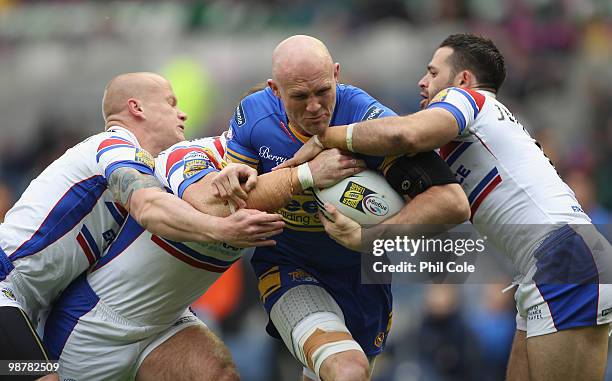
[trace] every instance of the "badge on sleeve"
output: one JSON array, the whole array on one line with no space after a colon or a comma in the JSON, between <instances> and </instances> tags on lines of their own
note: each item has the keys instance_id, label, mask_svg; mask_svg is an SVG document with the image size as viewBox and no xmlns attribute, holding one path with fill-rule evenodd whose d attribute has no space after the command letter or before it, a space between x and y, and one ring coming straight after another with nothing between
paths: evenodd
<instances>
[{"instance_id":1,"label":"badge on sleeve","mask_svg":"<svg viewBox=\"0 0 612 381\"><path fill-rule=\"evenodd\" d=\"M155 168L155 163L154 159L150 153L144 149L136 148L135 155L135 161L139 163L143 164L148 167L152 170Z\"/></svg>"},{"instance_id":2,"label":"badge on sleeve","mask_svg":"<svg viewBox=\"0 0 612 381\"><path fill-rule=\"evenodd\" d=\"M209 158L205 153L197 151L193 151L185 155L183 159L183 175L185 179L189 178L191 177L212 165Z\"/></svg>"},{"instance_id":3,"label":"badge on sleeve","mask_svg":"<svg viewBox=\"0 0 612 381\"><path fill-rule=\"evenodd\" d=\"M438 102L441 102L445 100L449 92L450 88L448 88L441 91L437 94L435 96L431 101L430 104Z\"/></svg>"}]
</instances>

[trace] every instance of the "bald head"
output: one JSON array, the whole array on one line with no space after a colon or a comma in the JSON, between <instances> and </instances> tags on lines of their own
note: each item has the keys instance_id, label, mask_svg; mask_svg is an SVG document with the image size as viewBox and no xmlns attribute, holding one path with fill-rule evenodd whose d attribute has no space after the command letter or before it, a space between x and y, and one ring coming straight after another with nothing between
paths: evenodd
<instances>
[{"instance_id":1,"label":"bald head","mask_svg":"<svg viewBox=\"0 0 612 381\"><path fill-rule=\"evenodd\" d=\"M127 101L131 98L141 99L146 99L148 95L161 88L169 86L168 80L157 74L148 72L136 72L118 75L109 82L106 87L103 99L103 116L106 121L110 116L118 114L127 109Z\"/></svg>"},{"instance_id":2,"label":"bald head","mask_svg":"<svg viewBox=\"0 0 612 381\"><path fill-rule=\"evenodd\" d=\"M300 76L309 76L324 71L333 71L334 66L332 58L326 46L319 39L304 35L295 35L284 40L275 48L272 58L272 73L275 80L282 82L289 76L295 75Z\"/></svg>"}]
</instances>

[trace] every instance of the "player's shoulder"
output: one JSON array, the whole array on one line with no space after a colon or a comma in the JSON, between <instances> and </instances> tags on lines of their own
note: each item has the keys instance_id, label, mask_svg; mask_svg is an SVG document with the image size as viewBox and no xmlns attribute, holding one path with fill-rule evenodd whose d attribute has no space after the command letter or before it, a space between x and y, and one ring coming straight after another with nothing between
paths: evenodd
<instances>
[{"instance_id":1,"label":"player's shoulder","mask_svg":"<svg viewBox=\"0 0 612 381\"><path fill-rule=\"evenodd\" d=\"M165 168L166 172L178 163L187 162L191 159L198 158L211 162L217 168L223 168L223 155L224 147L220 137L207 137L186 141L182 141L161 152L156 159L156 168Z\"/></svg>"},{"instance_id":2,"label":"player's shoulder","mask_svg":"<svg viewBox=\"0 0 612 381\"><path fill-rule=\"evenodd\" d=\"M356 97L374 98L364 90L356 86L342 83L338 83L336 86L337 96L339 101L345 100L349 100Z\"/></svg>"},{"instance_id":3,"label":"player's shoulder","mask_svg":"<svg viewBox=\"0 0 612 381\"><path fill-rule=\"evenodd\" d=\"M450 103L454 101L467 101L475 108L479 111L483 108L487 97L482 93L476 90L460 87L449 87L438 92L431 101L430 104L441 102L446 102Z\"/></svg>"},{"instance_id":4,"label":"player's shoulder","mask_svg":"<svg viewBox=\"0 0 612 381\"><path fill-rule=\"evenodd\" d=\"M279 98L274 95L269 87L263 89L243 97L236 107L234 112L233 119L234 123L239 127L256 124L256 122L273 114L282 112L282 106Z\"/></svg>"}]
</instances>

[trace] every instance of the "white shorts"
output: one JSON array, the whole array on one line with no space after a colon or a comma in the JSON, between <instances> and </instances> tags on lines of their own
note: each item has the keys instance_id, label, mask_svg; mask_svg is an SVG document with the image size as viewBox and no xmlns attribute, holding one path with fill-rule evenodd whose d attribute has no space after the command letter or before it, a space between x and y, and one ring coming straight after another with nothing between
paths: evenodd
<instances>
[{"instance_id":1,"label":"white shorts","mask_svg":"<svg viewBox=\"0 0 612 381\"><path fill-rule=\"evenodd\" d=\"M188 309L171 325L157 326L148 326L131 321L116 313L101 300L97 299L87 285L77 297L60 299L47 318L44 330L44 343L53 358L59 360L59 369L60 379L83 380L133 380L140 366L148 354L168 339L185 328L196 325L206 326ZM78 280L74 284L84 284Z\"/></svg>"},{"instance_id":2,"label":"white shorts","mask_svg":"<svg viewBox=\"0 0 612 381\"><path fill-rule=\"evenodd\" d=\"M518 330L525 331L527 337L539 336L567 329L608 324L612 322L612 286L609 272L611 268L607 265L612 257L612 250L609 243L589 225L571 227L566 225L550 235L536 251L535 255L537 262L529 273L533 274L533 282L519 285L515 295L517 310L516 322ZM579 279L584 281L580 283L573 283ZM570 279L564 283L559 279Z\"/></svg>"}]
</instances>

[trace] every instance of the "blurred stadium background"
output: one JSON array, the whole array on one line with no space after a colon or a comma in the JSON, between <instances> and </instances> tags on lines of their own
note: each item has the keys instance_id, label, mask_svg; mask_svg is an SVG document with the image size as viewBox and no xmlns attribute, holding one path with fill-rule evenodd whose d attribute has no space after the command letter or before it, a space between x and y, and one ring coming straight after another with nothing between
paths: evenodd
<instances>
[{"instance_id":1,"label":"blurred stadium background","mask_svg":"<svg viewBox=\"0 0 612 381\"><path fill-rule=\"evenodd\" d=\"M492 37L506 57L509 74L500 97L543 146L561 174L577 194L582 205L597 224L610 224L612 205L612 9L611 0L374 0L295 0L221 0L201 2L69 1L34 1L0 0L0 219L32 179L67 148L102 129L101 98L105 83L117 73L132 71L156 71L171 79L179 98L179 106L188 113L188 138L212 135L224 130L237 102L248 88L269 78L271 53L275 45L290 34L307 33L322 39L341 66L341 80L361 87L401 114L416 111L419 99L417 83L437 45L450 33L469 31ZM386 352L377 360L374 381L449 380L502 380L514 330L513 294L499 292L508 283L497 285L444 286L396 286L394 320ZM278 342L265 336L266 317L258 302L253 273L246 262L236 265L195 307L200 315L229 346L245 381L297 380L301 369Z\"/></svg>"}]
</instances>

